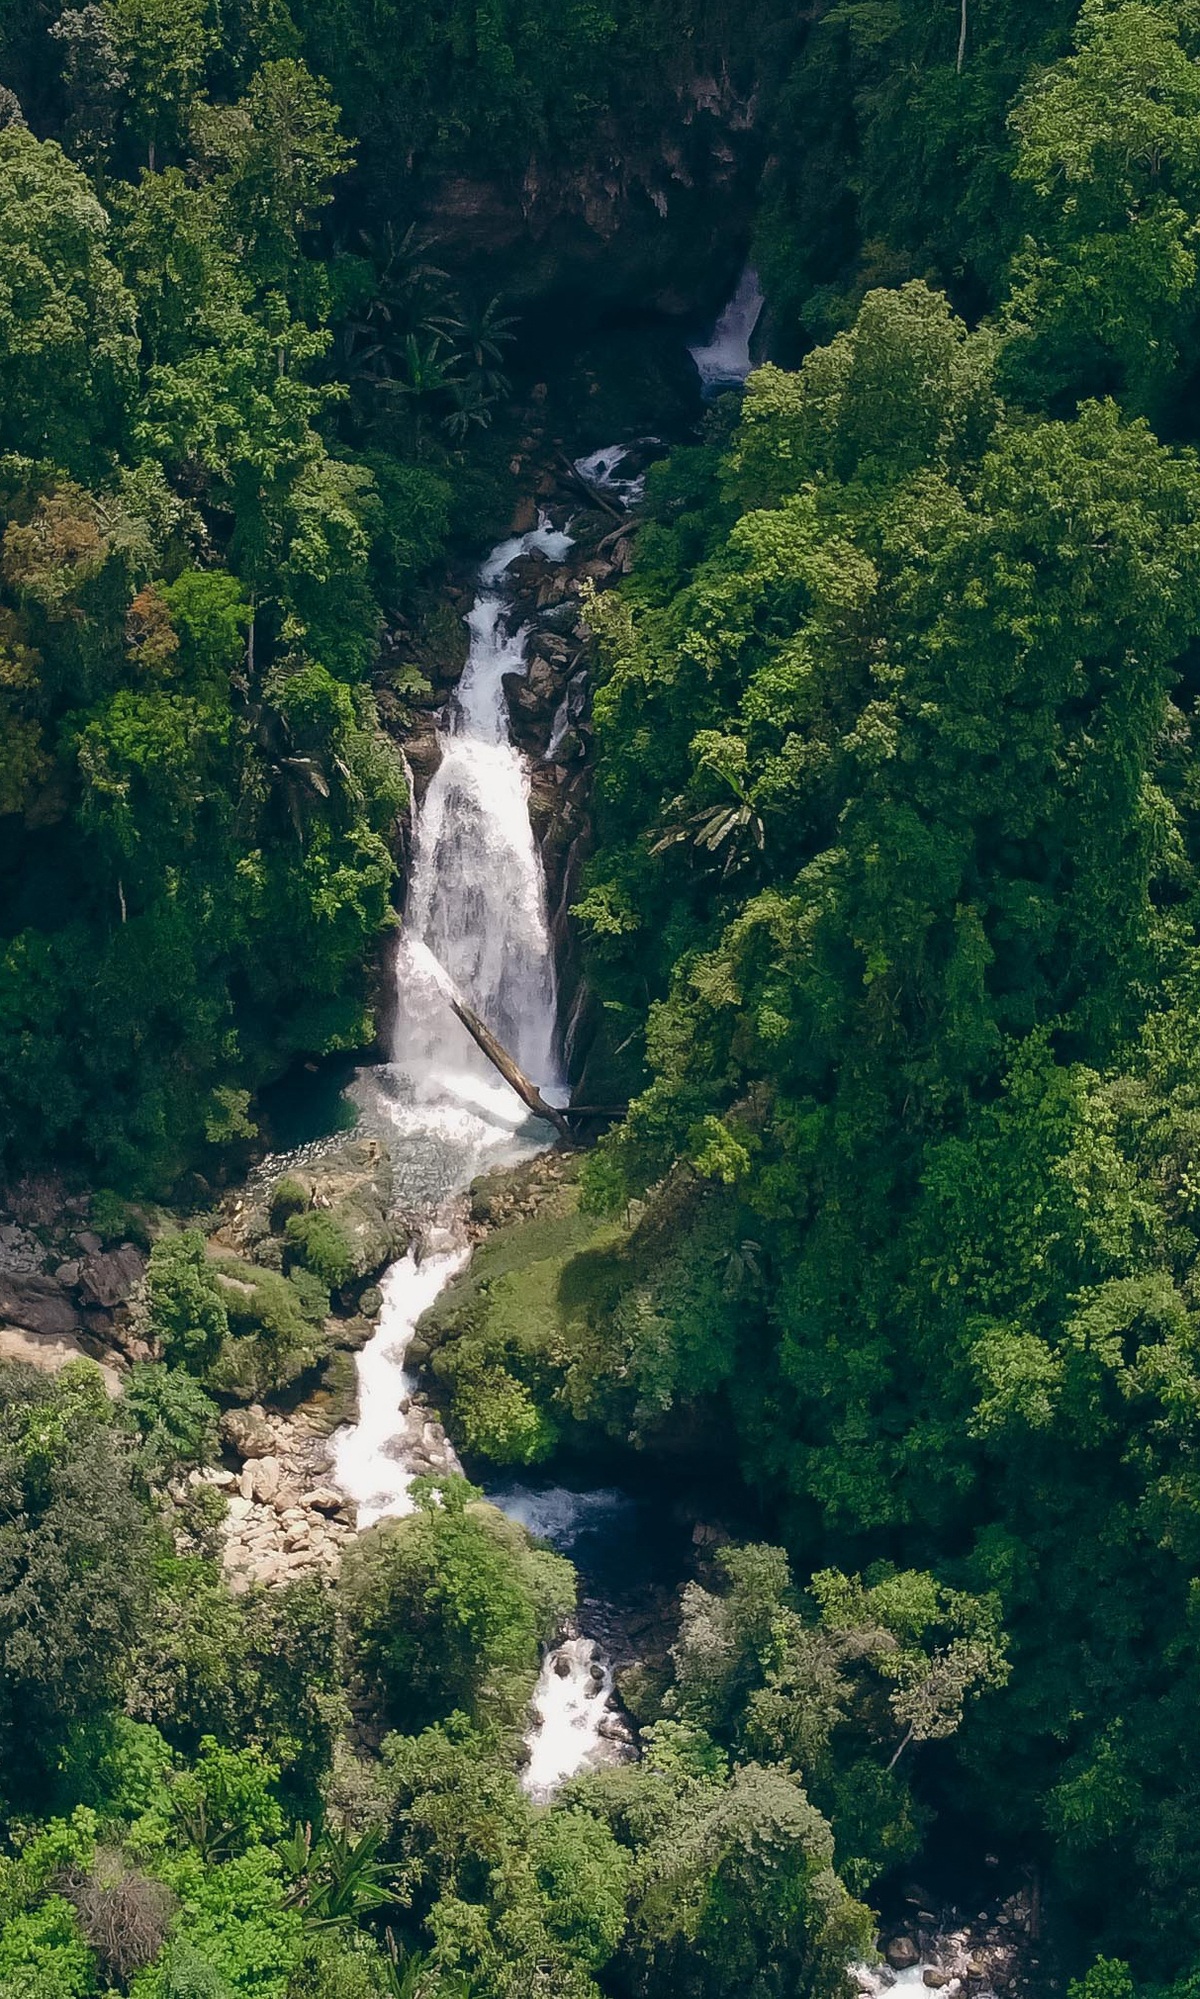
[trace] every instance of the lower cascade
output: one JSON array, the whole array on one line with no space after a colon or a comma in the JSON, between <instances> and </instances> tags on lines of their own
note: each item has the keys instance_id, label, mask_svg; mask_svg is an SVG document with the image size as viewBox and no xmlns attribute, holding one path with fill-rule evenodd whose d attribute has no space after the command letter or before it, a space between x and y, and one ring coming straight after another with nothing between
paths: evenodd
<instances>
[{"instance_id":1,"label":"lower cascade","mask_svg":"<svg viewBox=\"0 0 1200 1999\"><path fill-rule=\"evenodd\" d=\"M530 1114L455 1018L446 999L449 981L507 1047L550 1105L566 1101L556 1030L556 990L541 863L528 814L528 772L509 732L502 677L523 667L527 629L514 623L514 599L505 577L518 558L536 550L553 563L565 559L571 536L542 522L533 531L501 541L481 566L478 594L468 616L468 662L438 726L441 761L415 818L412 865L404 927L395 957L395 1014L388 1065L378 1078L373 1114L386 1120L400 1188L413 1208L431 1215L410 1251L386 1271L377 1331L358 1357L359 1416L334 1439L337 1481L355 1504L358 1528L414 1510L409 1488L414 1475L458 1462L436 1419L413 1399L417 1384L404 1365L416 1323L470 1254L453 1214L454 1200L480 1172L532 1156L553 1142L548 1125ZM605 1737L613 1690L611 1666L593 1640L573 1633L547 1654L533 1700L524 1785L541 1799L582 1767L628 1751Z\"/></svg>"}]
</instances>

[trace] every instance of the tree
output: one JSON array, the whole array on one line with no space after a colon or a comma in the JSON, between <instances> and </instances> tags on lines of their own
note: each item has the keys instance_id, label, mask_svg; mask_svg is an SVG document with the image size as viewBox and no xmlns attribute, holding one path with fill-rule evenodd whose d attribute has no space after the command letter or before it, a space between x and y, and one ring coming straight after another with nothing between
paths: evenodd
<instances>
[{"instance_id":1,"label":"tree","mask_svg":"<svg viewBox=\"0 0 1200 1999\"><path fill-rule=\"evenodd\" d=\"M124 1435L116 1428L100 1373L90 1362L78 1362L53 1377L14 1364L5 1368L0 1404L0 1738L3 1744L5 1802L9 1810L22 1808L42 1790L72 1722L104 1709L119 1693L120 1677L148 1605L153 1533L133 1488Z\"/></svg>"},{"instance_id":2,"label":"tree","mask_svg":"<svg viewBox=\"0 0 1200 1999\"><path fill-rule=\"evenodd\" d=\"M461 1709L483 1728L510 1729L522 1712L537 1671L538 1648L573 1604L573 1572L561 1558L530 1549L522 1530L482 1503L464 1479L454 1479L420 1489L416 1514L372 1528L349 1552L342 1573L342 1588L352 1647L389 1722L414 1732Z\"/></svg>"},{"instance_id":3,"label":"tree","mask_svg":"<svg viewBox=\"0 0 1200 1999\"><path fill-rule=\"evenodd\" d=\"M197 1230L187 1230L159 1238L151 1252L147 1274L150 1323L169 1363L185 1367L193 1373L200 1374L213 1362L228 1331L228 1318L215 1271L209 1263L203 1234Z\"/></svg>"},{"instance_id":4,"label":"tree","mask_svg":"<svg viewBox=\"0 0 1200 1999\"><path fill-rule=\"evenodd\" d=\"M86 474L107 464L125 434L136 377L137 352L133 302L107 252L108 220L84 177L53 141L39 142L24 126L10 125L0 131L0 447L52 459L67 470Z\"/></svg>"},{"instance_id":5,"label":"tree","mask_svg":"<svg viewBox=\"0 0 1200 1999\"><path fill-rule=\"evenodd\" d=\"M1196 28L1189 9L1172 4L1105 5L1103 0L1088 0L1079 13L1073 53L1027 85L1011 116L1018 144L1014 175L1034 196L1034 234L1015 260L1013 291L1004 311L1012 342L1006 365L1014 381L1038 394L1074 398L1082 391L1122 390L1136 410L1159 410L1173 373L1193 351L1197 306L1196 230L1200 211L1200 155L1195 136L1200 99Z\"/></svg>"}]
</instances>

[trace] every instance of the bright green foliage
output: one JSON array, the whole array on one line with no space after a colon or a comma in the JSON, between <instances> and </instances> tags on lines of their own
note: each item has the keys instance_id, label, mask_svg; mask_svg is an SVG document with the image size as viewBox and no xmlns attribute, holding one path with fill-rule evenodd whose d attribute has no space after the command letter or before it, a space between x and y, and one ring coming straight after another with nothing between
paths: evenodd
<instances>
[{"instance_id":1,"label":"bright green foliage","mask_svg":"<svg viewBox=\"0 0 1200 1999\"><path fill-rule=\"evenodd\" d=\"M574 1604L571 1566L557 1556L530 1548L524 1531L484 1504L464 1479L456 1478L420 1489L420 1511L404 1519L377 1525L347 1554L341 1589L351 1644L389 1722L413 1733L461 1709L482 1728L508 1729L519 1719L536 1676L539 1647Z\"/></svg>"},{"instance_id":2,"label":"bright green foliage","mask_svg":"<svg viewBox=\"0 0 1200 1999\"><path fill-rule=\"evenodd\" d=\"M53 143L40 144L26 129L10 126L0 132L0 448L54 461L70 473L100 470L123 436L136 377L134 303L109 252L107 217L82 174Z\"/></svg>"},{"instance_id":3,"label":"bright green foliage","mask_svg":"<svg viewBox=\"0 0 1200 1999\"><path fill-rule=\"evenodd\" d=\"M1015 377L1045 395L1117 388L1135 407L1165 414L1164 392L1194 343L1197 305L1196 229L1200 223L1200 152L1195 141L1200 98L1200 24L1187 4L1105 4L1105 0L1084 0L1075 30L1075 52L1027 87L1011 117L1018 143L1014 172L1036 197L1032 235L1015 262L1013 294L1004 309L1014 337L1009 365Z\"/></svg>"},{"instance_id":4,"label":"bright green foliage","mask_svg":"<svg viewBox=\"0 0 1200 1999\"><path fill-rule=\"evenodd\" d=\"M216 1270L208 1258L204 1236L196 1229L162 1237L152 1248L147 1274L147 1291L151 1327L169 1364L185 1367L195 1374L203 1374L216 1357L230 1327Z\"/></svg>"},{"instance_id":5,"label":"bright green foliage","mask_svg":"<svg viewBox=\"0 0 1200 1999\"><path fill-rule=\"evenodd\" d=\"M185 1368L141 1362L134 1364L124 1388L120 1411L141 1439L139 1460L148 1479L159 1482L188 1469L211 1463L217 1453L219 1409Z\"/></svg>"},{"instance_id":6,"label":"bright green foliage","mask_svg":"<svg viewBox=\"0 0 1200 1999\"><path fill-rule=\"evenodd\" d=\"M227 1318L228 1336L208 1365L207 1380L219 1393L247 1401L286 1388L327 1354L328 1346L323 1326L329 1305L328 1290L311 1274L301 1270L295 1283L280 1273L228 1257L219 1257L213 1265L217 1291Z\"/></svg>"},{"instance_id":7,"label":"bright green foliage","mask_svg":"<svg viewBox=\"0 0 1200 1999\"><path fill-rule=\"evenodd\" d=\"M502 1999L534 1964L549 1968L551 1989L569 1999L593 1999L597 1989L590 1974L603 1969L623 1928L630 1863L607 1827L594 1817L572 1809L540 1817L519 1789L510 1769L493 1760L488 1743L465 1728L462 1717L415 1737L392 1736L383 1745L392 1801L392 1817L385 1843L402 1901L422 1911L436 1969L465 1975L479 1999Z\"/></svg>"},{"instance_id":8,"label":"bright green foliage","mask_svg":"<svg viewBox=\"0 0 1200 1999\"><path fill-rule=\"evenodd\" d=\"M344 1230L333 1216L316 1210L290 1214L286 1222L285 1239L290 1248L296 1251L309 1270L331 1289L340 1288L354 1272L354 1252Z\"/></svg>"}]
</instances>

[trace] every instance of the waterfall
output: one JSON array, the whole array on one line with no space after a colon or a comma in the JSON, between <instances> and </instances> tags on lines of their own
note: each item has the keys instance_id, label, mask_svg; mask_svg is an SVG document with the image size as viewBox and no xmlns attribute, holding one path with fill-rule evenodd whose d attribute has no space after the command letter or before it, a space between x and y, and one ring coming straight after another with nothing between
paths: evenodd
<instances>
[{"instance_id":1,"label":"waterfall","mask_svg":"<svg viewBox=\"0 0 1200 1999\"><path fill-rule=\"evenodd\" d=\"M446 974L553 1101L563 1084L556 1052L556 991L540 860L528 816L528 776L508 729L502 676L523 666L526 631L513 623L513 599L504 578L516 559L534 550L560 562L571 545L569 536L542 526L497 545L480 569L480 589L466 621L471 635L467 663L441 720L441 760L416 819L406 921L395 956L396 1003L390 1065L376 1106L389 1122L398 1178L432 1206L462 1191L480 1170L528 1156L551 1138L482 1055L445 1003ZM413 1471L429 1453L429 1418L410 1402L417 1385L404 1368L405 1352L417 1321L463 1262L468 1250L444 1226L426 1228L418 1245L386 1273L378 1329L358 1358L359 1420L335 1439L335 1466L341 1486L356 1503L359 1527L412 1509L408 1491Z\"/></svg>"},{"instance_id":2,"label":"waterfall","mask_svg":"<svg viewBox=\"0 0 1200 1999\"><path fill-rule=\"evenodd\" d=\"M392 1055L421 1100L471 1100L482 1110L512 1115L513 1096L448 1009L423 945L530 1077L556 1102L563 1086L556 1051L556 991L540 861L529 820L527 770L509 735L502 676L523 667L527 631L510 629L511 599L504 590L504 576L515 560L536 549L551 560L562 560L571 545L569 535L544 527L501 543L482 566L480 591L467 620L471 636L467 664L446 712L441 738L442 757L417 820L404 940L397 958L398 1000Z\"/></svg>"},{"instance_id":3,"label":"waterfall","mask_svg":"<svg viewBox=\"0 0 1200 1999\"><path fill-rule=\"evenodd\" d=\"M528 816L528 771L510 736L502 676L523 669L527 630L516 623L508 572L520 557L536 551L553 563L566 557L571 537L544 524L498 544L481 567L478 593L468 617L469 657L438 728L442 758L415 821L406 919L395 957L396 1001L390 1063L376 1087L373 1112L387 1119L398 1182L436 1211L487 1167L511 1163L546 1147L552 1136L500 1078L446 1004L447 976L552 1103L565 1099L557 1044L555 979L540 858ZM468 1247L444 1220L435 1220L382 1280L383 1301L376 1332L358 1356L359 1417L334 1439L335 1477L355 1504L359 1528L413 1510L409 1489L415 1471L457 1462L439 1426L421 1402L404 1360L416 1323L467 1259ZM526 1788L542 1798L582 1765L603 1756L612 1689L611 1669L591 1640L571 1635L546 1655L533 1704Z\"/></svg>"},{"instance_id":4,"label":"waterfall","mask_svg":"<svg viewBox=\"0 0 1200 1999\"><path fill-rule=\"evenodd\" d=\"M721 313L709 340L689 348L700 375L702 388L706 394L744 382L752 367L750 343L763 308L764 300L757 273L747 265L732 297Z\"/></svg>"}]
</instances>

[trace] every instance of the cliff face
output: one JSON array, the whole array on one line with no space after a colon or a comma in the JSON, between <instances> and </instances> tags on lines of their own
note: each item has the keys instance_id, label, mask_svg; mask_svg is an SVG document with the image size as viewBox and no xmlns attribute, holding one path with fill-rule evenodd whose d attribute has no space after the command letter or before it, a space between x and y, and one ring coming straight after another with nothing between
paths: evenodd
<instances>
[{"instance_id":1,"label":"cliff face","mask_svg":"<svg viewBox=\"0 0 1200 1999\"><path fill-rule=\"evenodd\" d=\"M623 312L702 320L728 293L748 242L763 159L757 120L759 89L740 90L726 77L694 76L671 95L672 115L634 138L611 117L599 121L586 159L531 157L522 170L491 175L446 174L429 181L421 197L420 222L436 236L440 257L468 271L481 291L493 285L517 305L542 301L574 329Z\"/></svg>"}]
</instances>

